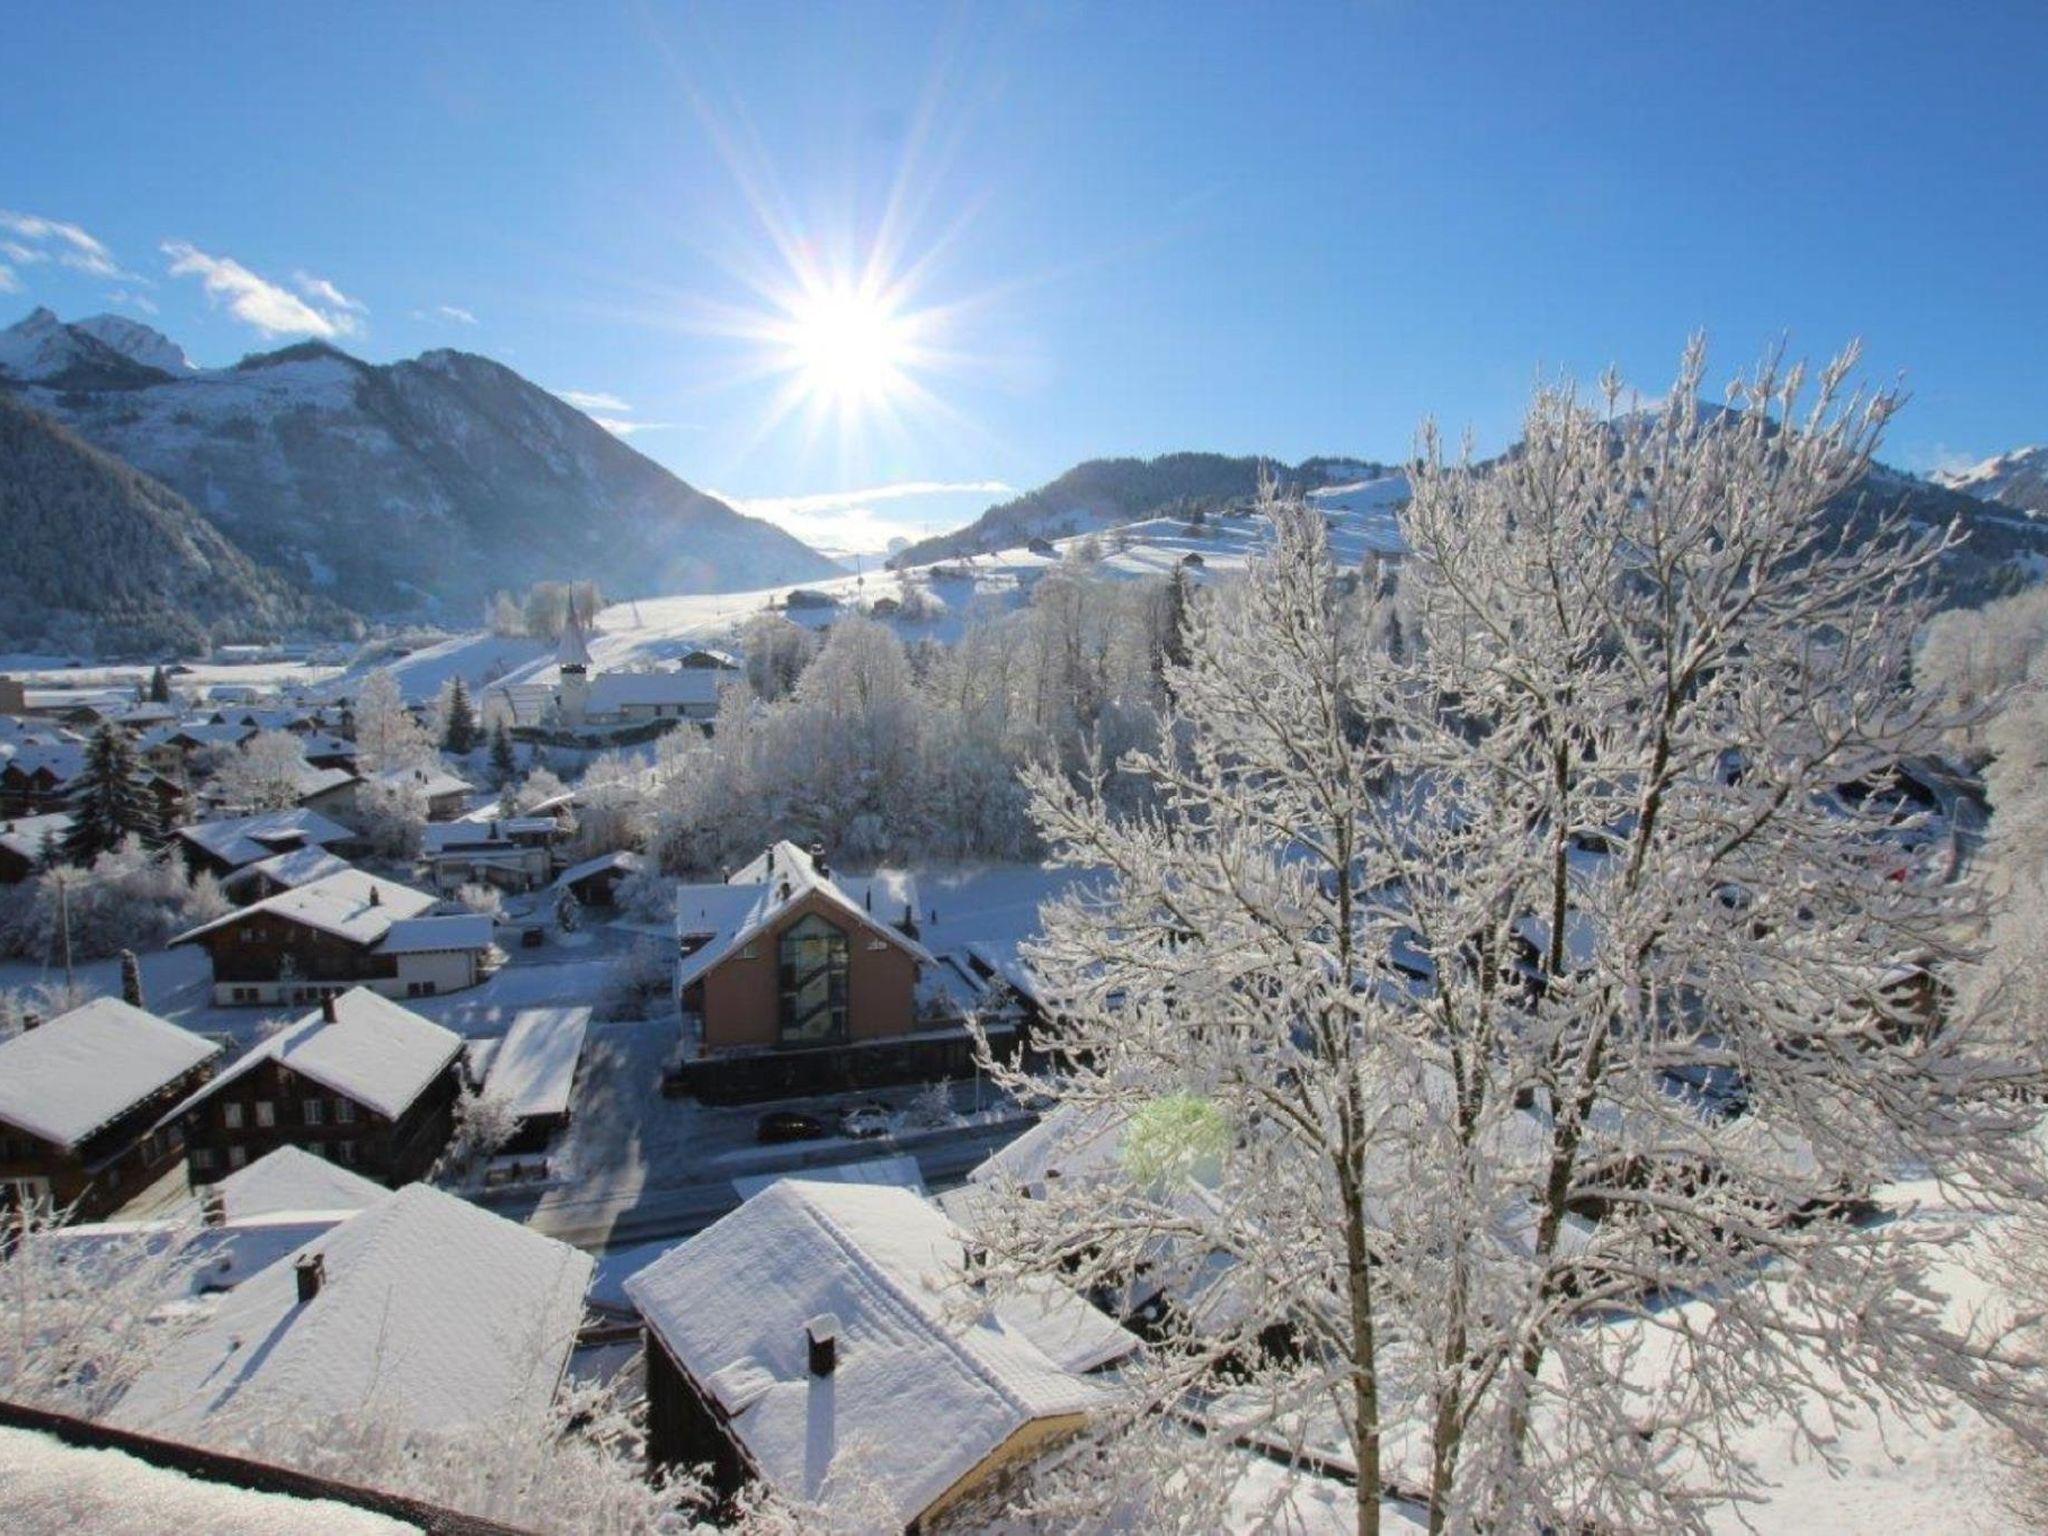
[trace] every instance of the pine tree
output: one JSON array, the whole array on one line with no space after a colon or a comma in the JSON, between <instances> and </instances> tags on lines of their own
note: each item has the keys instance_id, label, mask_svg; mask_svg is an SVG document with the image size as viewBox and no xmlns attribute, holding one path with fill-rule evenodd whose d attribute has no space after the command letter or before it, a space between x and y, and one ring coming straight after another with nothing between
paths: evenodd
<instances>
[{"instance_id":1,"label":"pine tree","mask_svg":"<svg viewBox=\"0 0 2048 1536\"><path fill-rule=\"evenodd\" d=\"M453 680L447 704L443 743L444 750L457 755L466 754L475 748L478 738L478 725L464 682L459 676Z\"/></svg>"},{"instance_id":2,"label":"pine tree","mask_svg":"<svg viewBox=\"0 0 2048 1536\"><path fill-rule=\"evenodd\" d=\"M509 784L516 775L517 766L511 739L505 723L501 720L494 726L491 737L490 764L494 778L500 787Z\"/></svg>"},{"instance_id":3,"label":"pine tree","mask_svg":"<svg viewBox=\"0 0 2048 1536\"><path fill-rule=\"evenodd\" d=\"M120 953L122 997L129 1005L138 1008L145 1007L141 972L137 955L131 949L123 949Z\"/></svg>"},{"instance_id":4,"label":"pine tree","mask_svg":"<svg viewBox=\"0 0 2048 1536\"><path fill-rule=\"evenodd\" d=\"M103 724L90 741L78 788L70 801L74 822L64 842L66 860L86 868L101 854L115 848L131 833L153 840L160 832L156 807L141 777L131 742L120 730Z\"/></svg>"},{"instance_id":5,"label":"pine tree","mask_svg":"<svg viewBox=\"0 0 2048 1536\"><path fill-rule=\"evenodd\" d=\"M163 667L159 665L153 669L149 684L148 697L151 702L163 704L171 703L171 693L168 677Z\"/></svg>"}]
</instances>

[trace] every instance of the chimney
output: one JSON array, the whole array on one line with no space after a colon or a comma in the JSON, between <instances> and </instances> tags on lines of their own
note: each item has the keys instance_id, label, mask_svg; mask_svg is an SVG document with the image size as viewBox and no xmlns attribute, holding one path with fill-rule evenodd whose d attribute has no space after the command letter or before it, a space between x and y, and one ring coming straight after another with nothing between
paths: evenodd
<instances>
[{"instance_id":1,"label":"chimney","mask_svg":"<svg viewBox=\"0 0 2048 1536\"><path fill-rule=\"evenodd\" d=\"M38 1028L43 1021L39 1012L29 1011L23 1014L21 1021L21 1028L24 1033Z\"/></svg>"},{"instance_id":2,"label":"chimney","mask_svg":"<svg viewBox=\"0 0 2048 1536\"><path fill-rule=\"evenodd\" d=\"M831 1376L836 1368L836 1343L839 1330L839 1321L835 1314L827 1312L813 1317L805 1326L808 1349L808 1363L810 1374L815 1377Z\"/></svg>"},{"instance_id":3,"label":"chimney","mask_svg":"<svg viewBox=\"0 0 2048 1536\"><path fill-rule=\"evenodd\" d=\"M336 996L331 992L324 992L321 998L321 1012L324 1022L331 1024L338 1022L338 1015L336 1005Z\"/></svg>"},{"instance_id":4,"label":"chimney","mask_svg":"<svg viewBox=\"0 0 2048 1536\"><path fill-rule=\"evenodd\" d=\"M202 1224L208 1228L219 1228L225 1225L226 1218L224 1197L218 1187L209 1185L201 1193L201 1210Z\"/></svg>"},{"instance_id":5,"label":"chimney","mask_svg":"<svg viewBox=\"0 0 2048 1536\"><path fill-rule=\"evenodd\" d=\"M294 1264L299 1304L306 1305L317 1297L324 1282L324 1258L319 1253L299 1258Z\"/></svg>"},{"instance_id":6,"label":"chimney","mask_svg":"<svg viewBox=\"0 0 2048 1536\"><path fill-rule=\"evenodd\" d=\"M828 865L825 844L820 840L810 844L809 854L815 869L819 875L829 877L830 873Z\"/></svg>"},{"instance_id":7,"label":"chimney","mask_svg":"<svg viewBox=\"0 0 2048 1536\"><path fill-rule=\"evenodd\" d=\"M381 906L381 896L377 887L373 884L369 891L368 904L373 907Z\"/></svg>"}]
</instances>

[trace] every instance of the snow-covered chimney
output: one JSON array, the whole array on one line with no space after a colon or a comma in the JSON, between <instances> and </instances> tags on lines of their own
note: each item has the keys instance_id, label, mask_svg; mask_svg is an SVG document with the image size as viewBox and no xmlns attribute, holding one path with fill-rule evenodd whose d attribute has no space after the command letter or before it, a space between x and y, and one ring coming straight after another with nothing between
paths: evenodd
<instances>
[{"instance_id":1,"label":"snow-covered chimney","mask_svg":"<svg viewBox=\"0 0 2048 1536\"><path fill-rule=\"evenodd\" d=\"M817 874L828 877L830 873L825 845L820 839L810 845L809 854Z\"/></svg>"},{"instance_id":2,"label":"snow-covered chimney","mask_svg":"<svg viewBox=\"0 0 2048 1536\"><path fill-rule=\"evenodd\" d=\"M31 1031L39 1027L43 1021L40 1014L34 1011L28 1011L22 1016L21 1027L23 1032Z\"/></svg>"},{"instance_id":3,"label":"snow-covered chimney","mask_svg":"<svg viewBox=\"0 0 2048 1536\"><path fill-rule=\"evenodd\" d=\"M808 1363L810 1374L816 1378L832 1375L836 1367L836 1343L840 1325L835 1314L828 1312L819 1314L808 1321L805 1326L808 1349Z\"/></svg>"},{"instance_id":4,"label":"snow-covered chimney","mask_svg":"<svg viewBox=\"0 0 2048 1536\"><path fill-rule=\"evenodd\" d=\"M225 1225L226 1218L224 1197L217 1186L207 1186L203 1191L201 1197L201 1213L203 1226L210 1228L218 1228Z\"/></svg>"},{"instance_id":5,"label":"snow-covered chimney","mask_svg":"<svg viewBox=\"0 0 2048 1536\"><path fill-rule=\"evenodd\" d=\"M324 1258L319 1253L300 1257L294 1264L298 1299L301 1305L308 1304L318 1296L324 1282Z\"/></svg>"},{"instance_id":6,"label":"snow-covered chimney","mask_svg":"<svg viewBox=\"0 0 2048 1536\"><path fill-rule=\"evenodd\" d=\"M377 887L373 885L370 889L368 900L368 905L373 907L381 906L381 896Z\"/></svg>"}]
</instances>

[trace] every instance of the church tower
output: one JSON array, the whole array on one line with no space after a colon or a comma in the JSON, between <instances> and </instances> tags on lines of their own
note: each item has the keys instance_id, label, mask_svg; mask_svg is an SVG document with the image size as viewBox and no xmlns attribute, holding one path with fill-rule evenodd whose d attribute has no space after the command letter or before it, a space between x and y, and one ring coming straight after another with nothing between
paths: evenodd
<instances>
[{"instance_id":1,"label":"church tower","mask_svg":"<svg viewBox=\"0 0 2048 1536\"><path fill-rule=\"evenodd\" d=\"M574 727L584 724L588 706L590 655L584 630L576 605L572 599L565 627L558 645L556 659L560 677L557 696L557 708L563 724Z\"/></svg>"}]
</instances>

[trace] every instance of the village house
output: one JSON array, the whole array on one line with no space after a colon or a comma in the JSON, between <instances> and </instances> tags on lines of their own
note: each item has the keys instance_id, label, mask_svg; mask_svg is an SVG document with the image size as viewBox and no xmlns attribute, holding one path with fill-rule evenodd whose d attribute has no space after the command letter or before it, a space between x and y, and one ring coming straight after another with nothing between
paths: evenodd
<instances>
[{"instance_id":1,"label":"village house","mask_svg":"<svg viewBox=\"0 0 2048 1536\"><path fill-rule=\"evenodd\" d=\"M425 1176L447 1142L461 1080L462 1037L365 988L325 998L319 1008L255 1046L177 1106L169 1118L181 1128L192 1182L204 1183L230 1175L282 1146L297 1147L391 1186Z\"/></svg>"},{"instance_id":2,"label":"village house","mask_svg":"<svg viewBox=\"0 0 2048 1536\"><path fill-rule=\"evenodd\" d=\"M313 1002L362 985L391 998L416 998L461 990L484 981L502 958L494 947L492 919L479 914L427 915L437 902L433 895L350 868L265 898L174 938L171 945L197 944L206 949L212 963L212 998L218 1006Z\"/></svg>"},{"instance_id":3,"label":"village house","mask_svg":"<svg viewBox=\"0 0 2048 1536\"><path fill-rule=\"evenodd\" d=\"M561 823L552 815L504 817L487 821L462 820L431 823L421 833L421 865L434 889L448 895L466 884L480 884L516 892L531 891L549 882L555 870L555 847L561 836Z\"/></svg>"},{"instance_id":4,"label":"village house","mask_svg":"<svg viewBox=\"0 0 2048 1536\"><path fill-rule=\"evenodd\" d=\"M655 1466L708 1465L717 1491L729 1495L755 1479L800 1505L856 1492L864 1519L887 1519L889 1528L917 1532L966 1499L989 1492L1113 1402L1112 1389L1092 1374L1132 1353L1140 1341L1081 1298L1049 1281L1023 1295L978 1296L969 1245L940 1211L909 1189L783 1179L628 1279L624 1289L645 1325L649 1456Z\"/></svg>"},{"instance_id":5,"label":"village house","mask_svg":"<svg viewBox=\"0 0 2048 1536\"><path fill-rule=\"evenodd\" d=\"M401 767L370 774L362 782L388 789L401 789L418 794L424 803L428 821L433 822L450 821L460 817L466 809L472 786L460 777L438 767Z\"/></svg>"},{"instance_id":6,"label":"village house","mask_svg":"<svg viewBox=\"0 0 2048 1536\"><path fill-rule=\"evenodd\" d=\"M345 826L313 810L299 807L191 824L177 828L175 835L193 873L207 872L224 879L236 871L278 855L312 847L344 851L355 846L356 834Z\"/></svg>"},{"instance_id":7,"label":"village house","mask_svg":"<svg viewBox=\"0 0 2048 1536\"><path fill-rule=\"evenodd\" d=\"M492 1042L482 1091L503 1102L514 1118L518 1129L503 1150L509 1153L540 1151L569 1124L592 1008L580 1007L523 1009L514 1018L502 1041Z\"/></svg>"},{"instance_id":8,"label":"village house","mask_svg":"<svg viewBox=\"0 0 2048 1536\"><path fill-rule=\"evenodd\" d=\"M576 1339L594 1261L587 1255L426 1184L412 1184L363 1210L213 1301L203 1318L164 1348L130 1386L109 1418L114 1425L155 1436L207 1445L274 1420L305 1424L374 1411L380 1428L400 1437L415 1431L447 1432L539 1418L558 1390Z\"/></svg>"},{"instance_id":9,"label":"village house","mask_svg":"<svg viewBox=\"0 0 2048 1536\"><path fill-rule=\"evenodd\" d=\"M602 672L595 667L582 617L572 611L556 648L556 683L499 684L486 692L486 704L507 714L515 726L536 733L589 741L638 740L687 721L707 726L716 716L720 690L740 674L737 661L725 652L704 648L691 649L671 668Z\"/></svg>"},{"instance_id":10,"label":"village house","mask_svg":"<svg viewBox=\"0 0 2048 1536\"><path fill-rule=\"evenodd\" d=\"M227 899L239 905L247 905L350 869L349 862L323 847L309 845L271 856L240 868L220 880L220 888Z\"/></svg>"},{"instance_id":11,"label":"village house","mask_svg":"<svg viewBox=\"0 0 2048 1536\"><path fill-rule=\"evenodd\" d=\"M102 997L0 1042L0 1208L41 1201L91 1219L115 1210L173 1168L184 1150L176 1128L159 1125L166 1110L207 1078L220 1051L213 1043L120 1000Z\"/></svg>"},{"instance_id":12,"label":"village house","mask_svg":"<svg viewBox=\"0 0 2048 1536\"><path fill-rule=\"evenodd\" d=\"M54 812L36 816L12 817L0 822L0 884L15 884L26 880L42 870L51 859L60 857L63 843L71 828L73 819L68 813Z\"/></svg>"},{"instance_id":13,"label":"village house","mask_svg":"<svg viewBox=\"0 0 2048 1536\"><path fill-rule=\"evenodd\" d=\"M677 971L675 984L682 1021L682 1048L665 1084L668 1090L716 1100L752 1099L965 1075L973 1070L972 1041L946 989L921 984L927 970L937 976L937 961L917 940L911 903L898 904L875 882L857 882L858 895L835 880L818 850L809 852L783 840L722 883L682 886L676 896Z\"/></svg>"}]
</instances>

